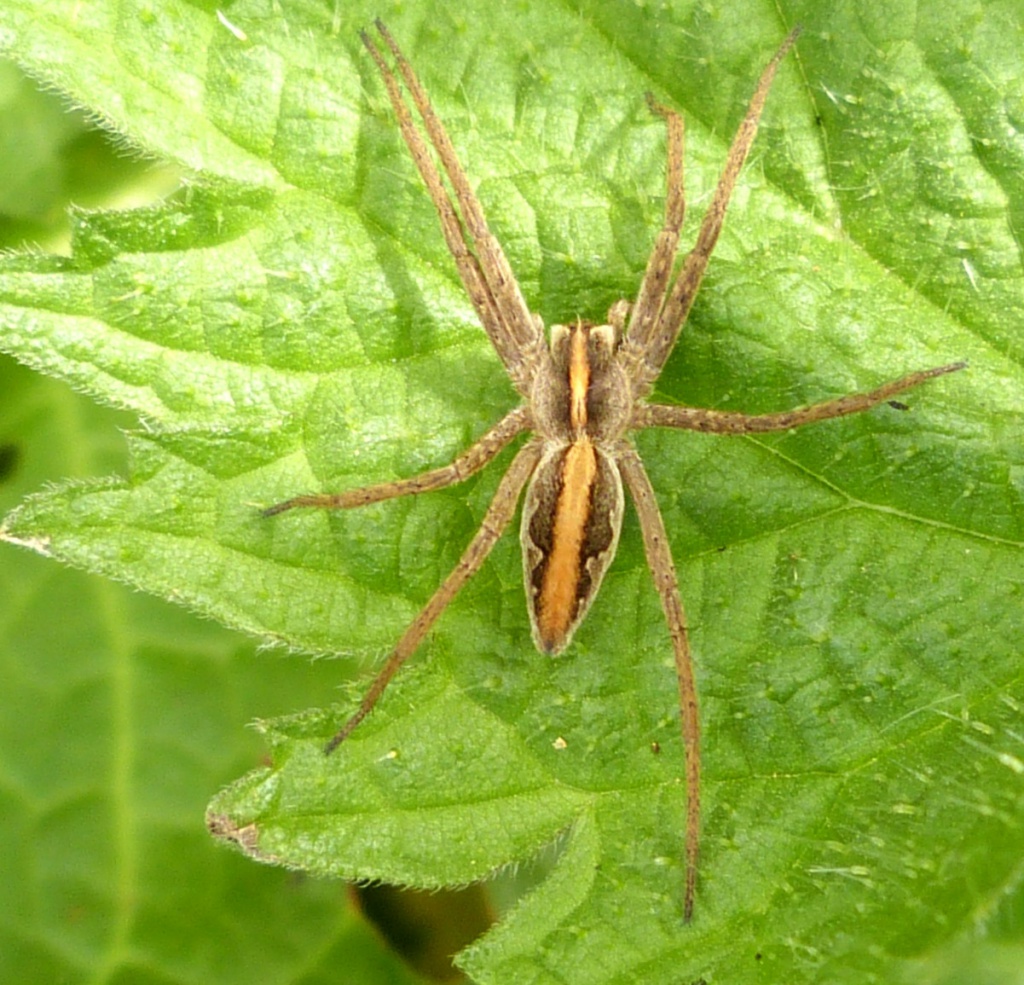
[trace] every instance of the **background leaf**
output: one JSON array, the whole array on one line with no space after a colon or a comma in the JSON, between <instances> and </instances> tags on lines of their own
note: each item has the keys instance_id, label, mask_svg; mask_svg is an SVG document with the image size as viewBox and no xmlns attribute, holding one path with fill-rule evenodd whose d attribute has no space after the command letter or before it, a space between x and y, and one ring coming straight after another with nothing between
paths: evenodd
<instances>
[{"instance_id":1,"label":"background leaf","mask_svg":"<svg viewBox=\"0 0 1024 985\"><path fill-rule=\"evenodd\" d=\"M385 954L369 927L347 905L342 887L250 863L218 849L203 830L202 813L210 792L261 760L261 742L245 725L253 719L317 700L337 681L337 668L254 653L254 646L173 606L25 553L8 552L0 569L0 649L4 694L0 709L0 774L2 778L0 893L0 980L14 982L332 982L339 962L362 982L413 982L395 957ZM128 416L102 409L3 357L0 361L0 500L6 508L49 475L95 476L125 465L117 428Z\"/></svg>"},{"instance_id":2,"label":"background leaf","mask_svg":"<svg viewBox=\"0 0 1024 985\"><path fill-rule=\"evenodd\" d=\"M545 662L532 653L514 541L507 537L370 719L332 760L316 752L359 695L355 685L338 710L300 712L327 695L287 703L298 715L264 724L274 758L214 800L212 819L257 856L322 873L434 886L466 882L557 844L551 874L462 959L478 981L901 980L1008 980L1021 947L1021 347L1019 10L1011 4L831 6L749 4L715 13L696 5L601 4L317 9L235 2L222 20L187 4L55 6L52 20L17 2L0 19L0 44L142 150L195 171L183 195L145 210L75 215L72 258L9 257L0 269L0 344L22 361L143 418L146 429L130 434L131 478L66 484L29 498L6 522L4 536L184 604L268 641L368 658L385 651L454 562L484 511L501 466L457 489L349 513L258 518L258 507L303 490L341 488L412 473L448 461L514 402L471 312L356 31L380 12L410 54L454 140L532 304L550 322L600 313L635 290L662 208L664 135L640 98L648 87L686 113L689 230L704 206L759 70L793 21L806 31L781 73L694 316L658 387L661 399L760 412L869 386L910 369L968 357L972 369L910 395L911 413L889 410L756 441L651 433L637 437L660 496L693 628L705 734L706 811L697 921L680 925L681 758L668 642L631 519L602 597L565 658Z\"/></svg>"}]
</instances>

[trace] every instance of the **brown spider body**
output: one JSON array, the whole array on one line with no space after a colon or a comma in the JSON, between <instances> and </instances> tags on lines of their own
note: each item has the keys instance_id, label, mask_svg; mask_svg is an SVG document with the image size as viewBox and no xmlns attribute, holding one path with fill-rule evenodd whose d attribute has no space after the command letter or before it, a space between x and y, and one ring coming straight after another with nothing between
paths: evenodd
<instances>
[{"instance_id":1,"label":"brown spider body","mask_svg":"<svg viewBox=\"0 0 1024 985\"><path fill-rule=\"evenodd\" d=\"M525 496L521 526L524 580L534 640L541 653L556 654L566 646L591 605L617 548L624 507L623 483L616 463L616 447L628 427L632 405L630 385L619 359L619 337L613 326L594 326L579 320L574 326L553 326L550 358L540 361L534 382L532 429L543 442L543 450Z\"/></svg>"},{"instance_id":2,"label":"brown spider body","mask_svg":"<svg viewBox=\"0 0 1024 985\"><path fill-rule=\"evenodd\" d=\"M437 209L444 236L470 300L502 363L524 401L452 463L410 478L340 493L298 496L265 509L267 517L298 507L349 508L446 487L481 470L522 431L534 432L510 464L475 535L455 567L402 636L355 711L325 746L329 754L359 725L452 599L481 565L513 517L522 489L527 486L521 529L525 586L534 641L541 652L556 654L566 646L593 601L617 547L627 489L635 506L648 561L665 616L675 660L687 787L683 917L690 919L695 895L700 821L700 725L686 622L667 533L643 464L627 436L630 430L659 427L737 434L777 431L869 409L929 379L964 368L961 362L913 373L872 390L789 411L757 415L645 402L679 335L719 234L732 189L748 152L776 69L799 32L792 32L766 66L732 145L721 177L691 250L672 281L684 211L682 118L647 97L653 111L665 118L668 135L667 191L664 224L657 237L635 302L613 304L605 326L585 322L553 327L548 347L541 318L529 310L500 245L488 228L481 207L418 78L384 25L377 21L378 32L392 54L429 138L429 146L416 126L396 76L368 34L361 36L381 73L404 140ZM433 157L435 153L454 193L453 200Z\"/></svg>"}]
</instances>

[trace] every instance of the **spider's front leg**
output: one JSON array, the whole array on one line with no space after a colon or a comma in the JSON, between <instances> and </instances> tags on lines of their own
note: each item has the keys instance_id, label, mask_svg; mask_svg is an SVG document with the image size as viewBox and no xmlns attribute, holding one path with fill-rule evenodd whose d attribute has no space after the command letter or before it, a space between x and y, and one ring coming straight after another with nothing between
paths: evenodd
<instances>
[{"instance_id":1,"label":"spider's front leg","mask_svg":"<svg viewBox=\"0 0 1024 985\"><path fill-rule=\"evenodd\" d=\"M625 301L619 301L609 314L609 322L619 329L620 333L638 339L647 337L662 308L677 253L681 229L685 214L685 198L683 178L684 152L684 124L681 115L655 101L652 95L648 92L647 101L651 111L665 119L667 131L666 201L663 225L656 239L635 301L631 306ZM628 312L629 318L628 332L625 327L625 317Z\"/></svg>"},{"instance_id":2,"label":"spider's front leg","mask_svg":"<svg viewBox=\"0 0 1024 985\"><path fill-rule=\"evenodd\" d=\"M444 237L466 290L484 328L520 394L529 396L534 368L532 362L544 348L543 325L529 309L504 251L487 225L484 213L445 129L430 102L425 89L392 35L378 18L375 24L379 35L394 58L433 148L456 195L453 203L426 142L416 128L413 117L402 96L396 76L367 32L361 32L361 37L382 76L404 140L436 208Z\"/></svg>"},{"instance_id":3,"label":"spider's front leg","mask_svg":"<svg viewBox=\"0 0 1024 985\"><path fill-rule=\"evenodd\" d=\"M669 127L669 191L666 207L665 229L656 244L640 293L645 303L634 312L629 331L623 343L623 356L638 396L646 395L662 370L685 322L719 236L734 186L754 140L768 93L780 63L801 33L798 26L785 39L762 73L746 113L733 140L723 171L698 233L696 242L666 298L666 285L661 283L659 271L668 259L664 274L667 280L676 251L668 234L677 219L682 222L682 125L677 114L651 104L666 117Z\"/></svg>"}]
</instances>

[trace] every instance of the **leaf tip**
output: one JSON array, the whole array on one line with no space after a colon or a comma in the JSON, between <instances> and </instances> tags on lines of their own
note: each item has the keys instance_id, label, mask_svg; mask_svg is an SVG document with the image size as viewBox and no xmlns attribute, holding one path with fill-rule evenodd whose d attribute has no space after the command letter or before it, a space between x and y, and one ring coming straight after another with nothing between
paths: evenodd
<instances>
[{"instance_id":1,"label":"leaf tip","mask_svg":"<svg viewBox=\"0 0 1024 985\"><path fill-rule=\"evenodd\" d=\"M239 826L228 814L216 812L209 812L206 817L206 826L211 835L216 838L237 845L245 854L257 857L261 854L258 847L259 837L259 829L255 822Z\"/></svg>"}]
</instances>

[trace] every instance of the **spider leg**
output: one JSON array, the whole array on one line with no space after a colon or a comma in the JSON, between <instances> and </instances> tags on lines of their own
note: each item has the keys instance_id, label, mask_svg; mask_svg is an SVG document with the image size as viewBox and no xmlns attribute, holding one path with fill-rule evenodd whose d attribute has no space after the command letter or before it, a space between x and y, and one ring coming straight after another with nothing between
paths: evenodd
<instances>
[{"instance_id":1,"label":"spider leg","mask_svg":"<svg viewBox=\"0 0 1024 985\"><path fill-rule=\"evenodd\" d=\"M336 494L314 494L297 496L262 510L263 517L270 517L298 507L338 509L350 509L397 497L437 490L463 481L483 468L517 435L533 425L529 408L523 405L510 412L494 427L487 432L465 452L448 465L405 479L355 489Z\"/></svg>"},{"instance_id":2,"label":"spider leg","mask_svg":"<svg viewBox=\"0 0 1024 985\"><path fill-rule=\"evenodd\" d=\"M784 41L763 71L744 118L735 136L711 203L703 219L694 248L688 255L659 317L651 322L643 332L636 332L629 348L636 350L637 367L634 371L635 390L643 395L658 376L676 341L689 312L721 230L725 214L735 183L755 136L766 98L780 62L795 42L800 29L796 27Z\"/></svg>"},{"instance_id":3,"label":"spider leg","mask_svg":"<svg viewBox=\"0 0 1024 985\"><path fill-rule=\"evenodd\" d=\"M683 177L684 145L684 123L680 115L655 101L652 95L648 92L647 101L651 111L665 118L667 129L667 191L663 226L656 239L636 300L632 307L627 338L644 338L648 336L652 325L661 310L678 248L680 233L685 213L685 201Z\"/></svg>"},{"instance_id":4,"label":"spider leg","mask_svg":"<svg viewBox=\"0 0 1024 985\"><path fill-rule=\"evenodd\" d=\"M402 134L439 214L446 243L456 261L463 283L494 346L520 392L528 396L533 362L529 357L539 350L546 350L542 327L529 310L510 265L500 245L488 227L480 204L457 157L449 136L435 112L419 79L385 25L378 19L374 24L392 54L420 115L431 142L451 183L476 251L475 255L466 240L463 227L442 181L439 171L402 98L397 80L377 47L365 31L360 33L385 82Z\"/></svg>"},{"instance_id":5,"label":"spider leg","mask_svg":"<svg viewBox=\"0 0 1024 985\"><path fill-rule=\"evenodd\" d=\"M686 867L684 901L684 919L689 922L692 915L696 884L699 843L700 797L700 730L697 696L685 615L665 526L650 482L638 453L625 441L616 447L616 460L634 502L640 523L646 556L668 625L674 651L678 688L682 737L684 742L687 797L685 848Z\"/></svg>"},{"instance_id":6,"label":"spider leg","mask_svg":"<svg viewBox=\"0 0 1024 985\"><path fill-rule=\"evenodd\" d=\"M737 434L786 430L815 422L865 411L889 399L930 379L964 369L967 364L962 361L943 366L915 372L865 393L852 394L794 410L758 415L670 405L642 404L637 407L631 427L667 427L715 433Z\"/></svg>"},{"instance_id":7,"label":"spider leg","mask_svg":"<svg viewBox=\"0 0 1024 985\"><path fill-rule=\"evenodd\" d=\"M370 713L392 679L404 663L417 649L430 628L463 586L478 570L514 515L520 493L536 467L541 455L541 441L534 439L526 444L518 453L500 483L480 527L457 564L406 631L369 687L358 708L325 746L325 753L330 754L356 727Z\"/></svg>"}]
</instances>

